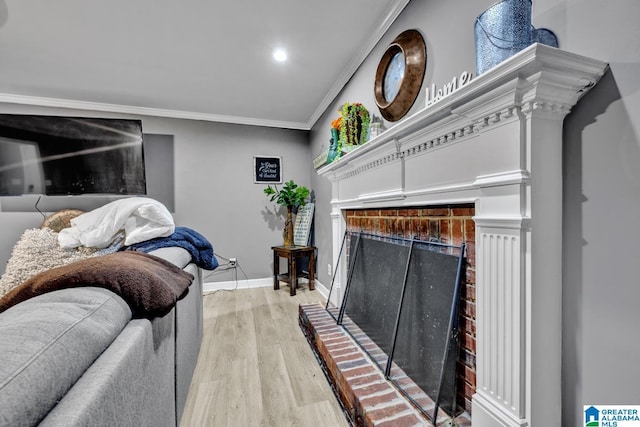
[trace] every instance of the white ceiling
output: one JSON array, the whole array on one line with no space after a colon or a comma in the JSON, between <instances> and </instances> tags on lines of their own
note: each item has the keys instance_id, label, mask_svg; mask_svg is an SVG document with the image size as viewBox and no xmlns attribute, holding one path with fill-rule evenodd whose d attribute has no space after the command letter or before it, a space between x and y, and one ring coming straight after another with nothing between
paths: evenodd
<instances>
[{"instance_id":1,"label":"white ceiling","mask_svg":"<svg viewBox=\"0 0 640 427\"><path fill-rule=\"evenodd\" d=\"M122 0L100 1L76 0L0 0L0 101L77 108L303 129L310 128L356 70L409 0L239 0L225 1L185 0ZM289 61L280 64L272 59L272 51L279 46L288 50Z\"/></svg>"}]
</instances>

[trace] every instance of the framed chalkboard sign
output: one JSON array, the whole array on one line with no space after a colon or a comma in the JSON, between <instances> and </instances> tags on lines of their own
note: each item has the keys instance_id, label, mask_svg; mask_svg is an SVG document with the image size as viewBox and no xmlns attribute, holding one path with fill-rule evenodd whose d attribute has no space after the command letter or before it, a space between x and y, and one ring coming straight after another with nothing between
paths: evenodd
<instances>
[{"instance_id":1,"label":"framed chalkboard sign","mask_svg":"<svg viewBox=\"0 0 640 427\"><path fill-rule=\"evenodd\" d=\"M282 161L281 157L254 156L254 183L274 183L272 184L282 183Z\"/></svg>"},{"instance_id":2,"label":"framed chalkboard sign","mask_svg":"<svg viewBox=\"0 0 640 427\"><path fill-rule=\"evenodd\" d=\"M308 203L298 209L294 226L294 245L299 246L309 246L310 240L310 234L311 226L313 221L314 203Z\"/></svg>"}]
</instances>

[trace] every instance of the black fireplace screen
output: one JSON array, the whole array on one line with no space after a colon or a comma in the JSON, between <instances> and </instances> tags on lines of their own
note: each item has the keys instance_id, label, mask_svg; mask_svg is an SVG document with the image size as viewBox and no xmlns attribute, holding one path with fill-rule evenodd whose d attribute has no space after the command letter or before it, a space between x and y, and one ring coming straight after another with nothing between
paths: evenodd
<instances>
[{"instance_id":1,"label":"black fireplace screen","mask_svg":"<svg viewBox=\"0 0 640 427\"><path fill-rule=\"evenodd\" d=\"M459 345L457 331L459 288L462 275L465 246L454 246L441 243L347 232L343 241L340 260L345 247L349 249L346 287L340 308L327 303L327 309L378 365L388 378L430 419L436 420L439 406L453 416L456 411L456 390L455 371ZM328 301L331 301L332 284Z\"/></svg>"}]
</instances>

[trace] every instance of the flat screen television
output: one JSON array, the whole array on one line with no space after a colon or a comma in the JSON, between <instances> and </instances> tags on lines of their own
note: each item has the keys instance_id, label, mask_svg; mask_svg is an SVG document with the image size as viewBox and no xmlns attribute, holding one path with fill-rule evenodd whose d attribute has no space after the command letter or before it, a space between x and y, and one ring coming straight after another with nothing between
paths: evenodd
<instances>
[{"instance_id":1,"label":"flat screen television","mask_svg":"<svg viewBox=\"0 0 640 427\"><path fill-rule=\"evenodd\" d=\"M101 194L142 195L146 193L142 124L140 120L5 114L0 114L0 196L8 196L28 194L63 195Z\"/></svg>"}]
</instances>

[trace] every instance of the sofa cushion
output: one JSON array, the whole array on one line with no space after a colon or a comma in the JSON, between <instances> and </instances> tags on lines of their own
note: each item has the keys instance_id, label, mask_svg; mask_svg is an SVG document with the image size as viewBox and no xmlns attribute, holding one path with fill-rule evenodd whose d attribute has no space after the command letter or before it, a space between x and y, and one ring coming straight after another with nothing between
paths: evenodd
<instances>
[{"instance_id":1,"label":"sofa cushion","mask_svg":"<svg viewBox=\"0 0 640 427\"><path fill-rule=\"evenodd\" d=\"M185 267L192 262L192 258L190 254L186 249L178 247L164 247L166 248L161 248L148 252L150 254L164 259L181 268Z\"/></svg>"},{"instance_id":2,"label":"sofa cushion","mask_svg":"<svg viewBox=\"0 0 640 427\"><path fill-rule=\"evenodd\" d=\"M48 413L87 369L119 334L133 316L127 303L114 293L101 288L86 287L60 290L44 294L18 304L0 314L0 398L0 425L35 425Z\"/></svg>"}]
</instances>

